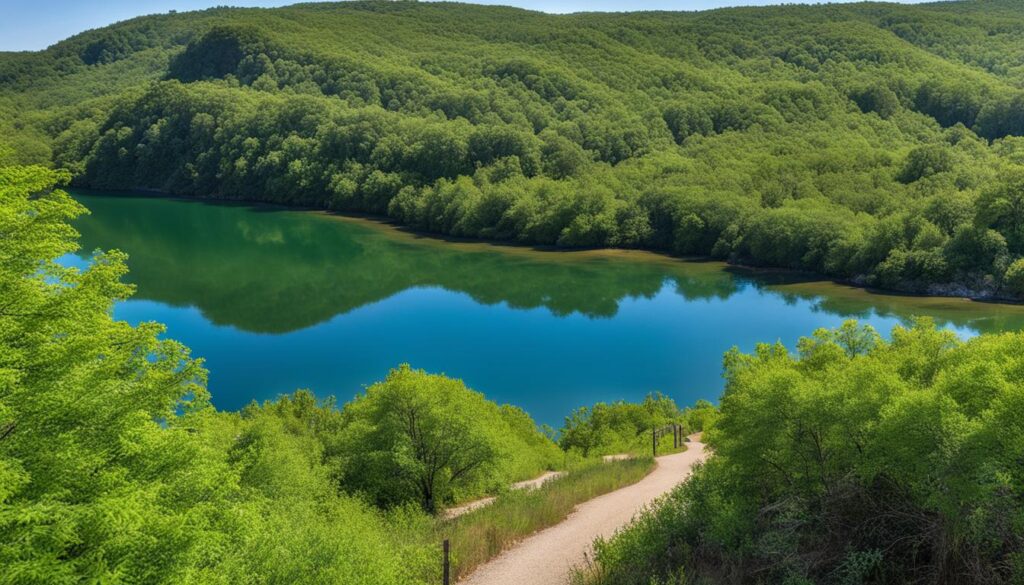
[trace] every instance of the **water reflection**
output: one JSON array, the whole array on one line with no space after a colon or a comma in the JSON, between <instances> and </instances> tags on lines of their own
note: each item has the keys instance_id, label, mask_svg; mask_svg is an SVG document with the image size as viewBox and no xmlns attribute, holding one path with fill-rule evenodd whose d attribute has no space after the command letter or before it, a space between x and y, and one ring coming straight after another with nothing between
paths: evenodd
<instances>
[{"instance_id":1,"label":"water reflection","mask_svg":"<svg viewBox=\"0 0 1024 585\"><path fill-rule=\"evenodd\" d=\"M791 304L799 300L813 300L813 309L851 318L866 318L874 314L905 319L914 314L929 315L944 323L981 332L1024 327L1024 311L1021 307L941 299L876 294L798 275L744 270L715 263L683 262L640 253L554 252L500 248L483 244L447 243L384 229L362 222L300 212L160 198L78 196L94 213L78 223L83 252L116 247L130 254L130 280L138 286L137 298L199 308L210 321L253 332L281 333L305 328L411 288L435 286L468 294L478 302L526 309L544 307L559 316L577 313L597 318L615 316L622 298L653 298L666 282L685 300L727 299L748 285Z\"/></svg>"},{"instance_id":2,"label":"water reflection","mask_svg":"<svg viewBox=\"0 0 1024 585\"><path fill-rule=\"evenodd\" d=\"M115 308L117 317L131 321L154 320L167 323L169 335L186 343L207 360L214 403L229 409L303 387L344 400L400 362L461 377L493 399L522 405L540 421L556 425L571 408L599 400L638 399L651 390L666 391L682 403L719 396L721 354L734 345L749 351L756 342L781 340L791 346L815 328L836 326L845 318L865 319L884 332L915 315L927 315L963 334L1024 328L1024 307L976 303L961 300L882 295L792 274L750 271L711 262L684 262L652 254L615 252L548 252L423 238L365 222L302 212L142 197L78 196L93 213L77 222L85 258L90 250L118 248L129 254L130 280L138 286L135 298Z\"/></svg>"}]
</instances>

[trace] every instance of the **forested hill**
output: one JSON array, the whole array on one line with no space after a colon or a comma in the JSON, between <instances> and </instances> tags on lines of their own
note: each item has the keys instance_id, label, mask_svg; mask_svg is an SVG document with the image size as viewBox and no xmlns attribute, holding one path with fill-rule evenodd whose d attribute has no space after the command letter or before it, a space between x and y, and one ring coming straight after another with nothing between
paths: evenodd
<instances>
[{"instance_id":1,"label":"forested hill","mask_svg":"<svg viewBox=\"0 0 1024 585\"><path fill-rule=\"evenodd\" d=\"M0 53L0 135L14 145L22 162L45 162L72 170L76 184L100 188L152 188L180 194L253 199L386 214L415 227L450 234L572 246L640 247L765 265L802 268L885 288L1017 297L1024 293L1024 38L1024 7L1019 0L979 0L918 5L876 4L742 8L702 12L551 15L508 8L443 3L357 2L300 5L277 9L218 9L143 17L84 33L36 53Z\"/></svg>"}]
</instances>

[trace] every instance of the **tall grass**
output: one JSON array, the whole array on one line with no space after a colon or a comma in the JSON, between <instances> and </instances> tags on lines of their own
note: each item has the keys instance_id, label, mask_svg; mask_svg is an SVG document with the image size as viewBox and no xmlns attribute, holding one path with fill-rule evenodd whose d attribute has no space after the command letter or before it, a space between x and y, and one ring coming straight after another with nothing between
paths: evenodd
<instances>
[{"instance_id":1,"label":"tall grass","mask_svg":"<svg viewBox=\"0 0 1024 585\"><path fill-rule=\"evenodd\" d=\"M630 524L619 530L610 538L597 538L594 542L594 555L583 567L574 567L568 585L682 585L686 580L681 558L686 550L672 544L687 527L685 517L690 503L685 495L685 484L681 484L636 515ZM668 565L667 570L658 573L658 579L652 578L651 564Z\"/></svg>"},{"instance_id":2,"label":"tall grass","mask_svg":"<svg viewBox=\"0 0 1024 585\"><path fill-rule=\"evenodd\" d=\"M451 520L439 522L436 528L438 539L448 538L451 542L452 567L454 579L465 575L515 542L537 531L560 522L579 504L598 496L637 482L653 470L654 462L650 456L605 463L593 460L579 465L563 476L549 481L536 490L515 490L500 495L493 504Z\"/></svg>"},{"instance_id":3,"label":"tall grass","mask_svg":"<svg viewBox=\"0 0 1024 585\"><path fill-rule=\"evenodd\" d=\"M635 457L650 457L652 454L652 439L650 430L637 436L631 444L622 447L619 451ZM687 443L685 440L677 447L673 446L673 437L670 432L658 438L657 457L682 452L688 449Z\"/></svg>"}]
</instances>

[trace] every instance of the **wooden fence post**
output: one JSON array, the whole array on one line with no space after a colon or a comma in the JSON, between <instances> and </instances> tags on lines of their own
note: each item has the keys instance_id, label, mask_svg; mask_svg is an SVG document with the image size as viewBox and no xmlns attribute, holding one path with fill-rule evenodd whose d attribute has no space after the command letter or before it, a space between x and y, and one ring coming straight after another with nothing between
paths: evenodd
<instances>
[{"instance_id":1,"label":"wooden fence post","mask_svg":"<svg viewBox=\"0 0 1024 585\"><path fill-rule=\"evenodd\" d=\"M652 456L657 457L657 440L656 429L652 428Z\"/></svg>"},{"instance_id":2,"label":"wooden fence post","mask_svg":"<svg viewBox=\"0 0 1024 585\"><path fill-rule=\"evenodd\" d=\"M450 543L448 538L443 541L443 585L450 585Z\"/></svg>"}]
</instances>

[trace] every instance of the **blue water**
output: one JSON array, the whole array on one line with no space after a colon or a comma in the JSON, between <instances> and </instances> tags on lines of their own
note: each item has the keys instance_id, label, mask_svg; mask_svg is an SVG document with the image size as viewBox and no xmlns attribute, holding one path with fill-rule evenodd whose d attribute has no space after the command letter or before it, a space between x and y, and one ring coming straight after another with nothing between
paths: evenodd
<instances>
[{"instance_id":1,"label":"blue water","mask_svg":"<svg viewBox=\"0 0 1024 585\"><path fill-rule=\"evenodd\" d=\"M722 388L722 354L735 345L747 352L757 343L780 340L789 346L818 327L836 327L849 317L859 317L884 332L918 314L929 315L964 337L986 331L1024 327L1024 312L1020 308L958 301L874 295L825 282L744 274L717 264L684 262L647 255L622 258L594 253L572 254L502 249L484 245L438 242L398 233L391 229L309 213L206 204L180 200L76 194L94 213L78 221L85 250L119 248L129 253L130 280L139 288L135 297L116 306L115 317L131 322L156 321L167 324L167 335L188 345L209 369L209 388L216 407L234 409L304 387L345 401L401 363L457 377L494 400L519 405L541 422L557 427L573 408L601 401L642 399L647 392L662 391L683 405L701 398L716 401ZM85 265L88 252L64 261Z\"/></svg>"}]
</instances>

